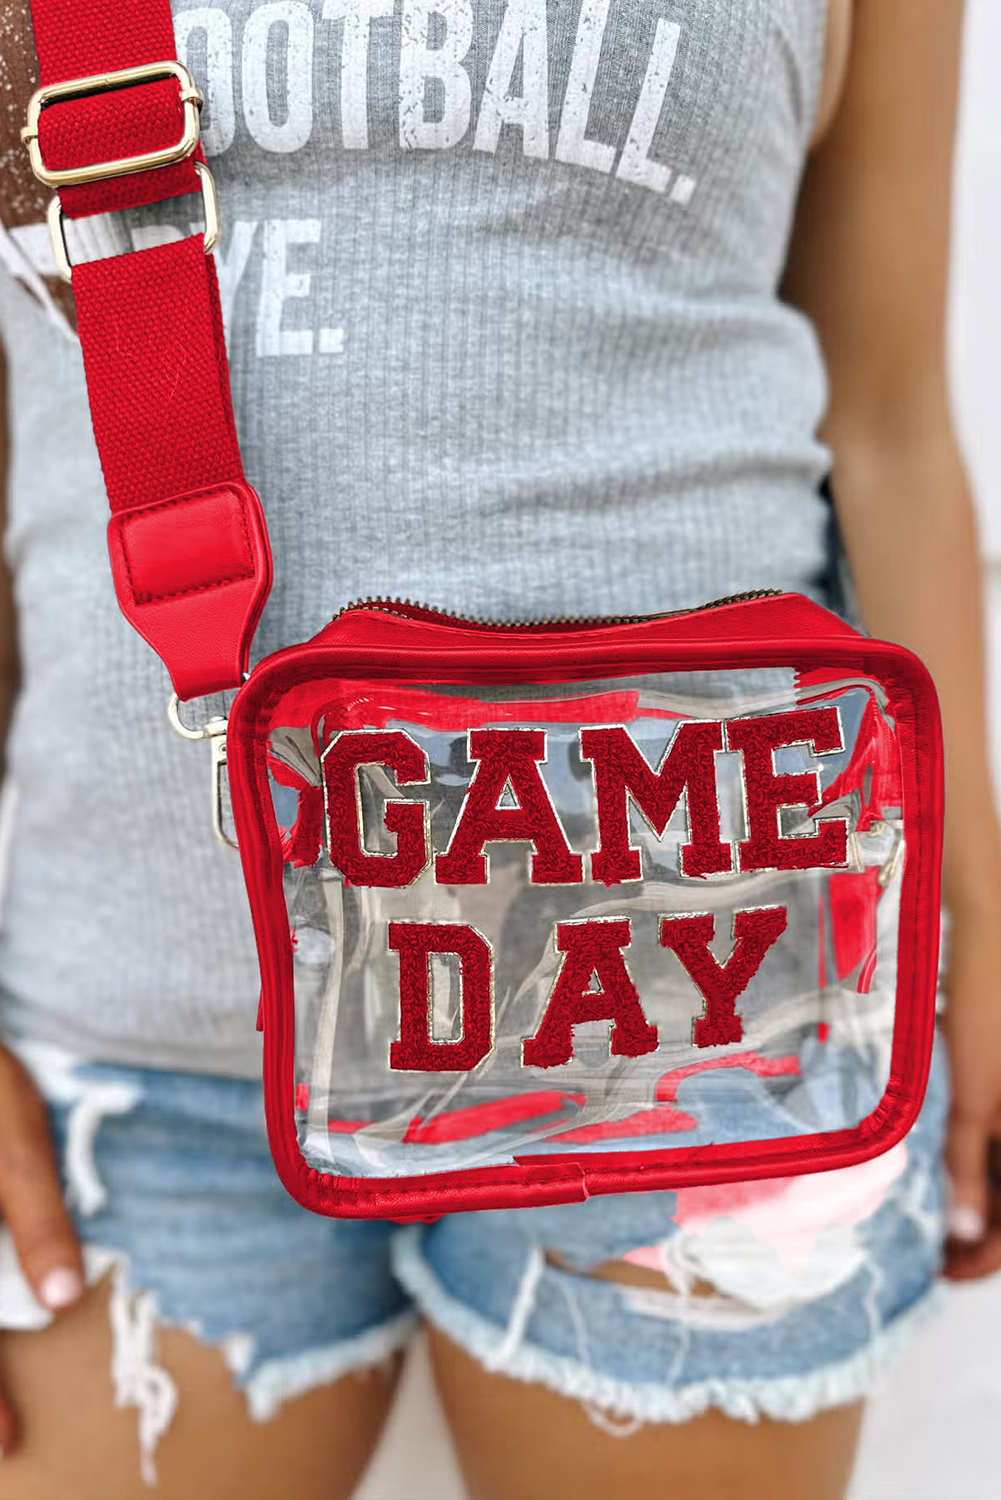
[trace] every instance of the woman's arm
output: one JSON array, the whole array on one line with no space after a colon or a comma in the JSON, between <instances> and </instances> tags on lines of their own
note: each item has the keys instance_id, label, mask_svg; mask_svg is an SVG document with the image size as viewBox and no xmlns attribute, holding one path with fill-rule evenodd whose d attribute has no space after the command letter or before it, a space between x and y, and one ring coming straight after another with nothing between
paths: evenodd
<instances>
[{"instance_id":1,"label":"woman's arm","mask_svg":"<svg viewBox=\"0 0 1001 1500\"><path fill-rule=\"evenodd\" d=\"M82 1253L64 1199L45 1106L26 1070L12 1053L0 1043L0 1213L9 1229L22 1270L40 1302L56 1311L76 1301L84 1289ZM21 684L13 585L4 550L0 546L0 776L11 713ZM5 353L0 341L0 538L6 533L6 485L9 457ZM18 1419L0 1390L0 1455L11 1451L18 1442Z\"/></svg>"},{"instance_id":2,"label":"woman's arm","mask_svg":"<svg viewBox=\"0 0 1001 1500\"><path fill-rule=\"evenodd\" d=\"M947 303L953 159L963 12L962 0L883 0L856 4L845 88L832 124L807 167L783 290L816 324L830 373L831 400L821 434L833 451L832 480L839 520L865 625L873 634L908 646L925 662L935 679L942 711L946 758L946 806L943 898L952 920L947 1017L954 1096L947 1155L957 1206L953 1232L967 1228L973 1250L950 1246L950 1274L982 1274L1001 1265L1001 1225L983 1223L999 1216L987 1184L987 1143L1001 1132L1001 844L990 761L985 694L984 606L975 512L951 414L947 367Z\"/></svg>"},{"instance_id":3,"label":"woman's arm","mask_svg":"<svg viewBox=\"0 0 1001 1500\"><path fill-rule=\"evenodd\" d=\"M20 687L20 669L12 579L2 547L0 547L0 782L5 774L5 752L7 735L14 702ZM6 533L6 478L9 460L9 450L6 415L7 409L7 366L4 348L0 341L0 538Z\"/></svg>"}]
</instances>

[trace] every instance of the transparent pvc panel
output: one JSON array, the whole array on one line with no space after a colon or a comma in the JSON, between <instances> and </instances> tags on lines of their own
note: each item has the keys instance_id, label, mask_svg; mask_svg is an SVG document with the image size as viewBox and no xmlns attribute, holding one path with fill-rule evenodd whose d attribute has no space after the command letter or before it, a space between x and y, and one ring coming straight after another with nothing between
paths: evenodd
<instances>
[{"instance_id":1,"label":"transparent pvc panel","mask_svg":"<svg viewBox=\"0 0 1001 1500\"><path fill-rule=\"evenodd\" d=\"M860 677L799 688L792 669L680 674L546 685L446 686L343 681L321 685L301 723L272 725L269 760L275 817L286 844L284 888L293 941L296 1121L303 1156L322 1173L387 1177L501 1164L559 1153L647 1151L807 1135L854 1126L876 1107L887 1085L894 1019L897 943L904 840L895 726L880 685ZM396 815L413 804L405 839L411 851L422 823L426 860L404 886L369 885L341 869L345 836L363 870L388 868L405 846ZM492 1011L490 1042L468 1067L434 1066L469 1041ZM365 762L362 736L379 754L407 746L400 775L381 757ZM520 813L541 840L477 836L509 829ZM421 1044L404 1048L403 1006ZM675 804L657 777L678 771ZM761 854L772 833L779 839L780 859ZM478 856L486 859L486 883L472 882ZM345 813L344 778L348 775L355 805ZM707 859L719 867L694 875L685 871ZM792 847L803 868L780 868ZM718 818L705 794L708 766Z\"/></svg>"}]
</instances>

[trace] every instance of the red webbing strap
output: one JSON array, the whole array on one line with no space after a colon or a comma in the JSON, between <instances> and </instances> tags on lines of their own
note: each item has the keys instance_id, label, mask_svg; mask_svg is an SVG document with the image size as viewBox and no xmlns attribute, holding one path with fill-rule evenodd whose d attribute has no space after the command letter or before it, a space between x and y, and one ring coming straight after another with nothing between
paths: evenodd
<instances>
[{"instance_id":1,"label":"red webbing strap","mask_svg":"<svg viewBox=\"0 0 1001 1500\"><path fill-rule=\"evenodd\" d=\"M120 608L167 665L175 691L183 700L241 684L249 647L272 581L271 558L260 500L244 477L233 416L215 264L200 233L182 240L75 266L72 280L94 432L110 503L109 551ZM107 0L30 0L42 81L49 82L176 58L169 0L134 0L128 7L108 5ZM46 167L75 166L172 144L181 134L180 89L175 78L59 101L42 110L38 137ZM190 156L180 164L59 190L66 213L98 213L199 190Z\"/></svg>"},{"instance_id":2,"label":"red webbing strap","mask_svg":"<svg viewBox=\"0 0 1001 1500\"><path fill-rule=\"evenodd\" d=\"M140 493L146 502L164 499L200 485L242 477L241 459L233 420L220 309L215 278L206 272L212 265L199 234L137 252L82 262L74 268L73 281L78 324L91 396L91 413L112 512L131 507Z\"/></svg>"},{"instance_id":3,"label":"red webbing strap","mask_svg":"<svg viewBox=\"0 0 1001 1500\"><path fill-rule=\"evenodd\" d=\"M128 0L128 4L112 4L105 0L30 0L41 85L45 85L177 58L169 0ZM46 167L59 170L151 151L177 141L182 134L183 114L177 81L167 77L80 98L55 101L41 112L38 141ZM193 157L165 167L61 189L59 196L65 215L74 218L149 203L200 190L192 160L205 161L199 145Z\"/></svg>"}]
</instances>

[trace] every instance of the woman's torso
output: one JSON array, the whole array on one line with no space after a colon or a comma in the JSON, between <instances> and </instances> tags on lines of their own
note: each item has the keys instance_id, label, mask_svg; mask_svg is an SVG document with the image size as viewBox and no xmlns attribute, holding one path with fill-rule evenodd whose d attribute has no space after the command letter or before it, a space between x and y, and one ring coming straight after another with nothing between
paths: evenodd
<instances>
[{"instance_id":1,"label":"woman's torso","mask_svg":"<svg viewBox=\"0 0 1001 1500\"><path fill-rule=\"evenodd\" d=\"M251 660L315 633L343 603L361 595L406 595L470 614L622 613L674 608L750 588L778 585L820 597L827 509L816 493L828 456L814 436L827 398L823 366L811 325L776 297L823 70L826 0L510 0L509 4L408 0L173 3L178 48L208 97L202 127L224 214L217 263L226 319L235 412L247 476L263 497L276 573ZM16 580L23 682L7 749L13 791L11 854L0 938L0 1022L107 1059L253 1074L258 1066L256 955L238 857L215 842L207 819L207 758L167 729L167 672L117 611L105 543L107 504L90 429L79 347L9 274L0 271L0 324L10 363L14 448L5 549ZM75 257L200 227L196 199L179 199L70 234ZM11 266L44 254L44 231L21 229L5 241Z\"/></svg>"}]
</instances>

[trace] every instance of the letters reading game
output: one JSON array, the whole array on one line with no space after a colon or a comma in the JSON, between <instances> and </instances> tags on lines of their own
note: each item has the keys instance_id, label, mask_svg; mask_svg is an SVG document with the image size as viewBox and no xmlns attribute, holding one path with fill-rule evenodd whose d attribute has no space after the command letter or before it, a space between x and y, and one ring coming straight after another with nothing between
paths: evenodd
<instances>
[{"instance_id":1,"label":"letters reading game","mask_svg":"<svg viewBox=\"0 0 1001 1500\"><path fill-rule=\"evenodd\" d=\"M722 721L680 721L657 769L651 766L624 726L584 727L579 734L581 757L592 773L599 846L585 855L572 850L546 785L547 732L540 728L473 728L467 734L468 758L474 768L446 849L432 850L428 798L387 800L383 820L396 845L392 854L370 852L364 834L358 768L377 765L392 773L398 786L431 786L427 754L402 730L342 731L322 757L329 856L346 881L359 886L405 888L431 867L435 883L452 886L490 884L489 844L500 841L525 844L530 882L536 885L574 885L589 879L609 887L643 881L641 851L630 844L629 805L635 805L659 839L684 794L689 834L680 848L679 876L692 881L749 871L847 867L848 819L834 816L819 820L812 835L793 837L780 832L779 809L820 806L819 772L780 774L775 771L774 751L798 743L817 756L844 750L838 710L829 706ZM390 1045L390 1066L396 1070L470 1071L489 1054L494 1035L493 956L490 945L470 924L395 920L388 922L388 947L400 960L400 1037ZM648 1022L627 964L632 922L624 916L557 922L552 937L561 962L541 1022L522 1044L523 1065L546 1068L570 1062L575 1024L608 1020L610 1054L635 1057L657 1049L659 1032ZM774 905L734 912L731 956L721 965L709 948L714 936L713 914L662 915L658 922L659 944L677 955L701 998L703 1010L693 1021L693 1045L707 1047L740 1041L743 1024L734 1004L788 924L785 907ZM458 1041L434 1041L431 1032L431 956L445 954L458 957L463 1030ZM746 836L731 844L722 840L714 756L725 751L740 752Z\"/></svg>"}]
</instances>

